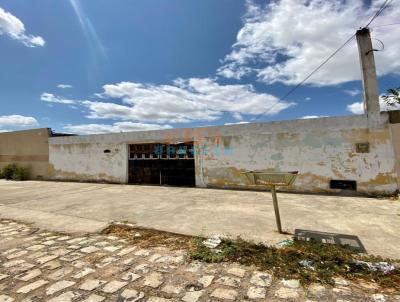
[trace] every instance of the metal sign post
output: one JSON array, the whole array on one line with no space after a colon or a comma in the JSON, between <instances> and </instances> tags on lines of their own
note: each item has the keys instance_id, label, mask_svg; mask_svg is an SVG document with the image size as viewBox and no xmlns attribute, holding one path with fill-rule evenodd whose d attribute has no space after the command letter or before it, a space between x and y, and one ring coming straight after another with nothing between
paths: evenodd
<instances>
[{"instance_id":1,"label":"metal sign post","mask_svg":"<svg viewBox=\"0 0 400 302\"><path fill-rule=\"evenodd\" d=\"M279 233L282 233L282 230L280 216L278 202L277 198L276 189L275 185L271 185L271 189L273 201L273 203L275 214L276 222Z\"/></svg>"},{"instance_id":2,"label":"metal sign post","mask_svg":"<svg viewBox=\"0 0 400 302\"><path fill-rule=\"evenodd\" d=\"M276 186L290 186L295 180L298 173L297 171L291 172L273 172L260 170L258 171L249 171L245 173L249 180L256 185L262 185L270 187L271 189L272 196L275 215L277 227L279 233L283 233L281 225L281 221L280 216L277 196L276 191Z\"/></svg>"}]
</instances>

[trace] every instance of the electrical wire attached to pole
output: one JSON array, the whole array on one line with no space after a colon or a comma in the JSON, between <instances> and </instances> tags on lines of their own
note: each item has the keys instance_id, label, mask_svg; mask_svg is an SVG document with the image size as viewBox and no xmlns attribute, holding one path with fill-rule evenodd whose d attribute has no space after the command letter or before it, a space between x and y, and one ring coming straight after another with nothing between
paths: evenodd
<instances>
[{"instance_id":1,"label":"electrical wire attached to pole","mask_svg":"<svg viewBox=\"0 0 400 302\"><path fill-rule=\"evenodd\" d=\"M384 10L386 9L392 0L385 0L385 1L381 6L380 8L367 24L367 25L364 26L364 28L368 27L383 11Z\"/></svg>"},{"instance_id":2,"label":"electrical wire attached to pole","mask_svg":"<svg viewBox=\"0 0 400 302\"><path fill-rule=\"evenodd\" d=\"M272 110L275 107L280 104L279 102L284 100L296 90L301 86L311 77L327 63L339 52L349 43L354 39L355 35L354 33L353 35L348 38L345 42L330 55L319 65L301 81L300 82L281 97L279 98L275 104L266 111L262 112L261 114L257 115L257 117L252 119L252 121L256 121L257 120L267 112ZM378 10L363 28L367 28L389 5L392 0L385 0L385 1Z\"/></svg>"}]
</instances>

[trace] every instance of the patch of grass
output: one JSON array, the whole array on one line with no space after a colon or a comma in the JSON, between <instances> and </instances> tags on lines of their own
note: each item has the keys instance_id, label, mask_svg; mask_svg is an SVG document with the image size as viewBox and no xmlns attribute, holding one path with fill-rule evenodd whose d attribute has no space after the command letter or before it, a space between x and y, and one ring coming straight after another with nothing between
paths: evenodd
<instances>
[{"instance_id":1,"label":"patch of grass","mask_svg":"<svg viewBox=\"0 0 400 302\"><path fill-rule=\"evenodd\" d=\"M263 270L267 270L273 273L277 278L297 278L305 285L315 282L326 284L334 284L333 276L341 276L348 279L362 279L375 282L383 287L390 288L400 289L400 272L399 268L387 275L380 271L371 271L365 266L355 264L355 260L371 262L377 262L386 261L392 263L396 261L389 259L383 259L379 257L357 254L357 252L349 248L329 244L325 244L314 242L294 241L293 245L279 249L261 244L257 244L243 240L239 238L236 240L223 240L221 244L217 247L217 252L206 247L202 243L200 239L195 239L195 248L189 251L190 259L208 262L237 262L244 265L254 265ZM305 260L310 263L310 267L303 266L300 262Z\"/></svg>"},{"instance_id":2,"label":"patch of grass","mask_svg":"<svg viewBox=\"0 0 400 302\"><path fill-rule=\"evenodd\" d=\"M101 232L104 234L111 234L126 239L132 243L141 247L146 248L151 247L164 246L169 248L173 250L184 249L182 250L190 249L194 249L194 244L193 237L184 235L150 229L148 229L137 227L126 226L119 224L112 224Z\"/></svg>"}]
</instances>

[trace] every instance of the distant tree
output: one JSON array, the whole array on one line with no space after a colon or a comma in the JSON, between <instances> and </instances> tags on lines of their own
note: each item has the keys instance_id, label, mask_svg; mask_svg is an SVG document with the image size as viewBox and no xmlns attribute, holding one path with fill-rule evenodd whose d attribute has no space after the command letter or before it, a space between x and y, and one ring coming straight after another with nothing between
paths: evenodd
<instances>
[{"instance_id":1,"label":"distant tree","mask_svg":"<svg viewBox=\"0 0 400 302\"><path fill-rule=\"evenodd\" d=\"M396 89L389 89L387 90L387 94L382 96L383 100L389 105L391 106L395 106L400 104L400 87Z\"/></svg>"}]
</instances>

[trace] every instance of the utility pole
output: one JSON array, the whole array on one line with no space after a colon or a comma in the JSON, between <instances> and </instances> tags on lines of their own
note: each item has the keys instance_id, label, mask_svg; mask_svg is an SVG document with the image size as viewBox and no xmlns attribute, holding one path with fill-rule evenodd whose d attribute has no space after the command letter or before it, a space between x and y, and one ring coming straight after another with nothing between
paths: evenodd
<instances>
[{"instance_id":1,"label":"utility pole","mask_svg":"<svg viewBox=\"0 0 400 302\"><path fill-rule=\"evenodd\" d=\"M370 126L376 126L380 121L380 115L379 92L376 71L374 56L374 51L371 40L370 32L369 28L363 28L356 31L356 36L358 47L360 64L361 66L362 78L364 93L364 111L368 118L368 122Z\"/></svg>"}]
</instances>

